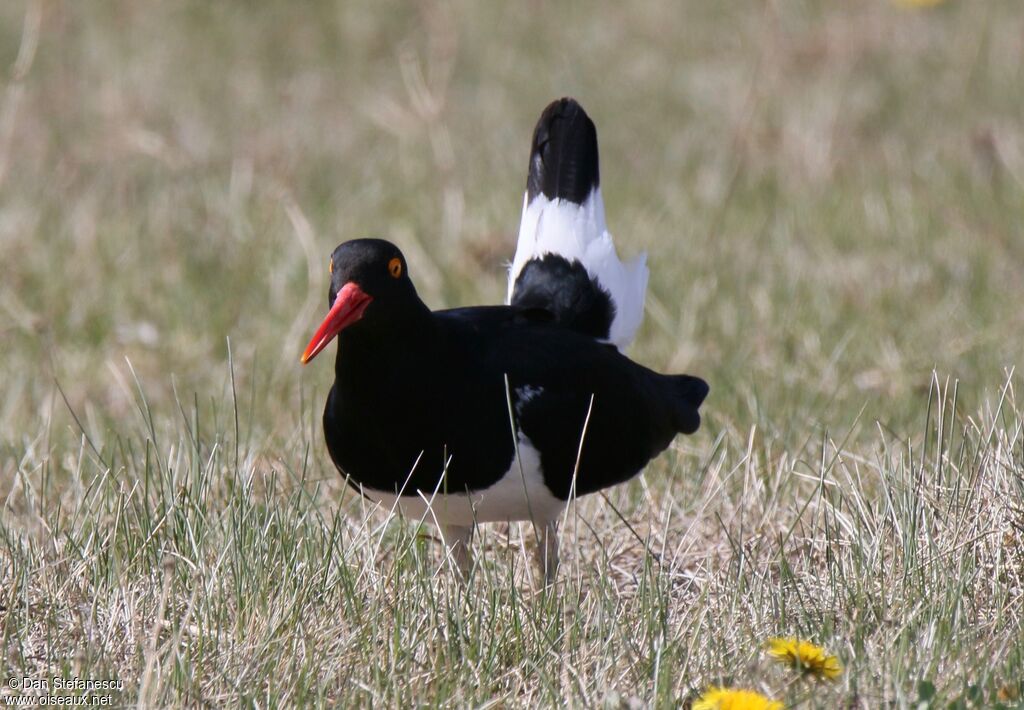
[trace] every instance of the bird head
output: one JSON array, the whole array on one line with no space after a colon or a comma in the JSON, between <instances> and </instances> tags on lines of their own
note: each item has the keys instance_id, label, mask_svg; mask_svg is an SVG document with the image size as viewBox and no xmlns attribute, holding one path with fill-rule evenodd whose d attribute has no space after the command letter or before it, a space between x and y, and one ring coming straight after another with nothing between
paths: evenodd
<instances>
[{"instance_id":1,"label":"bird head","mask_svg":"<svg viewBox=\"0 0 1024 710\"><path fill-rule=\"evenodd\" d=\"M359 239L341 243L332 254L330 264L329 312L316 331L302 355L301 362L305 364L314 358L342 331L362 321L379 321L388 320L389 311L394 315L398 314L411 303L420 304L416 291L408 276L406 260L399 249L388 241L376 239Z\"/></svg>"}]
</instances>

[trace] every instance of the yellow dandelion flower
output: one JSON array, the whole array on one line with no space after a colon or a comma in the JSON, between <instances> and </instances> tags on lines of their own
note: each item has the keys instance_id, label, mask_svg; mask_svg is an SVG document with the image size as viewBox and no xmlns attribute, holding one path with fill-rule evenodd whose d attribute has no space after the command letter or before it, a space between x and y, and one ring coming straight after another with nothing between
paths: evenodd
<instances>
[{"instance_id":1,"label":"yellow dandelion flower","mask_svg":"<svg viewBox=\"0 0 1024 710\"><path fill-rule=\"evenodd\" d=\"M693 703L692 710L785 710L781 702L772 700L754 691L712 687L707 689L701 697Z\"/></svg>"},{"instance_id":2,"label":"yellow dandelion flower","mask_svg":"<svg viewBox=\"0 0 1024 710\"><path fill-rule=\"evenodd\" d=\"M825 649L809 642L793 638L773 638L768 641L768 653L773 659L797 669L820 678L834 679L840 676L843 669L837 657L833 655L829 655Z\"/></svg>"}]
</instances>

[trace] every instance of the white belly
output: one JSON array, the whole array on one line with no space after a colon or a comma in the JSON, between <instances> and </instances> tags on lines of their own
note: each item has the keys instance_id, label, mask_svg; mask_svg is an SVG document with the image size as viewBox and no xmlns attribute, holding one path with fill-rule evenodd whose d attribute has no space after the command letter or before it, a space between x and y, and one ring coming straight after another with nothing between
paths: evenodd
<instances>
[{"instance_id":1,"label":"white belly","mask_svg":"<svg viewBox=\"0 0 1024 710\"><path fill-rule=\"evenodd\" d=\"M531 520L537 523L553 522L565 509L566 503L553 495L544 482L541 470L540 454L520 431L517 459L513 459L510 469L498 481L487 488L468 493L446 493L430 490L407 491L401 496L363 487L363 494L369 499L380 503L382 507L399 511L407 518L441 525L470 526L475 523Z\"/></svg>"}]
</instances>

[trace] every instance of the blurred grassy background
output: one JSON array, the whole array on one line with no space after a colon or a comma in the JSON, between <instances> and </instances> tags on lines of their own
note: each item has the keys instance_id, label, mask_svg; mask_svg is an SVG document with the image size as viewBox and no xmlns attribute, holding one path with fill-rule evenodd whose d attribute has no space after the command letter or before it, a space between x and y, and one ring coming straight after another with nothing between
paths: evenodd
<instances>
[{"instance_id":1,"label":"blurred grassy background","mask_svg":"<svg viewBox=\"0 0 1024 710\"><path fill-rule=\"evenodd\" d=\"M0 65L10 67L5 112L0 227L3 406L0 425L5 441L36 428L59 379L73 404L115 413L126 403L111 369L122 370L127 356L147 384L165 392L172 373L185 393L223 386L227 337L232 338L241 379L257 378L267 427L295 421L295 394L301 380L319 395L330 380L329 366L300 370L293 361L324 305L327 255L337 242L365 234L389 237L414 253L414 278L433 307L495 302L503 298L503 264L513 252L532 123L549 98L577 96L599 124L608 219L623 253L650 252L652 305L635 354L658 369L689 369L712 381L711 419L743 430L753 423L782 432L848 422L861 409L899 432L920 406L932 368L961 379L972 402L1004 380L1003 369L1018 362L1024 311L1024 157L1022 76L1024 12L1009 2L949 3L927 12L889 3L663 3L638 10L616 5L518 3L501 9L468 3L292 4L44 4L34 61L23 77L14 75L27 4L12 1L1 8Z\"/></svg>"},{"instance_id":2,"label":"blurred grassy background","mask_svg":"<svg viewBox=\"0 0 1024 710\"><path fill-rule=\"evenodd\" d=\"M598 125L608 220L622 255L649 252L651 278L648 314L632 356L656 369L698 373L712 384L704 431L685 445L693 458L710 456L717 436L742 450L748 439L798 458L805 445L837 430L874 452L878 425L898 440L921 439L932 373L960 380L959 410L972 413L995 396L1021 358L1024 308L1024 12L1018 0L950 1L929 9L879 0L851 3L810 2L561 3L381 2L376 3L8 2L0 5L0 453L2 480L46 474L39 492L59 499L81 453L81 434L56 384L98 450L136 431L155 436L192 417L177 408L193 401L216 432L230 430L228 338L244 442L266 469L311 467L323 480L335 479L318 433L320 410L332 376L329 359L301 369L297 358L326 305L327 257L337 242L364 235L391 238L406 251L420 293L433 308L501 301L507 261L514 251L532 125L548 101L564 94L578 97ZM42 534L11 486L0 485L11 525ZM139 418L131 363L153 416ZM679 469L658 465L655 478Z\"/></svg>"}]
</instances>

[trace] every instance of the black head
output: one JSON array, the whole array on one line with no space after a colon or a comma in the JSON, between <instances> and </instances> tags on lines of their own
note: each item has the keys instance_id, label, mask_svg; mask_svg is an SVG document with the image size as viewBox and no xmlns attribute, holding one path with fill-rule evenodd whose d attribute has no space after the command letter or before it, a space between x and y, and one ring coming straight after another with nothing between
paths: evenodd
<instances>
[{"instance_id":1,"label":"black head","mask_svg":"<svg viewBox=\"0 0 1024 710\"><path fill-rule=\"evenodd\" d=\"M420 314L425 308L420 300L408 275L406 261L400 250L388 241L377 239L358 239L342 243L333 251L330 262L329 312L317 330L302 356L302 362L306 363L324 349L339 332L360 322L366 323L383 322L394 324L411 315Z\"/></svg>"}]
</instances>

